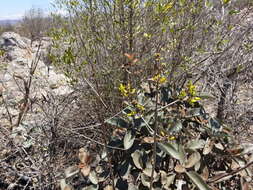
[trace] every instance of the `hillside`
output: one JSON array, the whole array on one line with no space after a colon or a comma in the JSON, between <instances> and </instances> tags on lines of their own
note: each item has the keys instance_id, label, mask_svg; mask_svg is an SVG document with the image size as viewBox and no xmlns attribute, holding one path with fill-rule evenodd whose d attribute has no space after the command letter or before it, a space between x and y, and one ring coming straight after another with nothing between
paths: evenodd
<instances>
[{"instance_id":1,"label":"hillside","mask_svg":"<svg viewBox=\"0 0 253 190\"><path fill-rule=\"evenodd\" d=\"M0 26L3 26L8 24L13 25L14 25L20 22L20 20L16 19L15 20L11 20L7 19L8 20L0 20Z\"/></svg>"}]
</instances>

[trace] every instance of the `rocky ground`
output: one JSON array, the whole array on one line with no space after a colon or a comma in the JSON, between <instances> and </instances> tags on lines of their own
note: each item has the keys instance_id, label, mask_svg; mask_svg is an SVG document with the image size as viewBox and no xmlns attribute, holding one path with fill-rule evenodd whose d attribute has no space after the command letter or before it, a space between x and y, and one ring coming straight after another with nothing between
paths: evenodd
<instances>
[{"instance_id":1,"label":"rocky ground","mask_svg":"<svg viewBox=\"0 0 253 190\"><path fill-rule=\"evenodd\" d=\"M2 99L5 103L0 107L0 111L1 121L6 120L4 124L8 124L8 117L5 117L9 114L14 121L18 115L20 111L19 107L21 106L24 99L24 92L25 90L24 81L28 82L30 75L31 67L36 66L34 74L31 77L32 82L31 83L29 99L30 99L30 106L32 106L32 101L38 100L42 100L43 97L47 97L49 92L56 95L65 95L72 92L67 83L67 81L63 74L58 73L54 71L53 67L44 63L43 61L46 55L44 52L46 51L47 47L50 43L49 39L42 39L40 48L39 42L34 42L32 48L30 45L30 40L22 37L15 33L11 32L7 32L2 35L0 39L0 46L5 52L4 58L2 58L0 74L0 81L1 85L0 87ZM26 118L32 121L37 114L32 114L32 117ZM36 110L33 110L33 113L36 113ZM8 110L7 112L6 106L8 106Z\"/></svg>"},{"instance_id":2,"label":"rocky ground","mask_svg":"<svg viewBox=\"0 0 253 190\"><path fill-rule=\"evenodd\" d=\"M48 112L45 105L51 103L49 99L64 97L73 92L69 86L67 80L63 74L56 72L54 68L48 63L44 63L47 58L47 48L50 43L50 39L44 37L41 41L33 42L32 47L30 40L12 32L5 32L0 38L0 47L1 51L0 64L0 131L1 135L0 142L0 173L9 179L5 179L0 176L0 189L13 189L17 184L19 179L27 181L26 174L19 174L18 163L24 166L25 161L23 155L24 154L29 157L27 150L32 147L41 155L45 155L45 160L47 156L33 145L37 143L44 147L48 147L49 142L45 140L43 141L41 133L45 128L39 127L45 125L45 121L49 118L54 116L53 113ZM27 172L34 170L38 171L42 170L35 163L27 165ZM37 160L33 162L41 163L44 160ZM35 158L25 158L29 162ZM49 114L47 119L45 117L45 114Z\"/></svg>"}]
</instances>

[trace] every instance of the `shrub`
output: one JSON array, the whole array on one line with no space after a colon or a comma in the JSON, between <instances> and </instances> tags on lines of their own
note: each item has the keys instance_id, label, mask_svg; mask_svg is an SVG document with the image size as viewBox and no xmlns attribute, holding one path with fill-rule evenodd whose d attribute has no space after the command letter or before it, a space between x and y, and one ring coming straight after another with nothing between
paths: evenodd
<instances>
[{"instance_id":1,"label":"shrub","mask_svg":"<svg viewBox=\"0 0 253 190\"><path fill-rule=\"evenodd\" d=\"M85 177L86 189L94 189L113 188L122 190L127 189L175 189L181 186L188 189L199 189L203 190L214 189L240 189L240 181L246 184L252 179L252 173L248 167L252 162L247 163L249 150L235 146L235 142L229 128L222 125L215 119L211 117L205 111L203 107L198 101L203 97L197 93L194 85L192 85L190 81L182 91L175 90L167 83L160 84L162 79L156 76L151 83L144 83L141 89L137 91L135 95L131 93L127 96L128 100L124 109L115 116L105 121L108 124L114 126L114 133L105 147L99 158L95 160L96 165L92 164L88 159L88 153L85 149L79 153L81 172ZM129 88L123 88L121 85L120 89L124 96L128 92L134 92ZM72 178L64 180L68 182ZM231 183L226 183L228 179Z\"/></svg>"}]
</instances>

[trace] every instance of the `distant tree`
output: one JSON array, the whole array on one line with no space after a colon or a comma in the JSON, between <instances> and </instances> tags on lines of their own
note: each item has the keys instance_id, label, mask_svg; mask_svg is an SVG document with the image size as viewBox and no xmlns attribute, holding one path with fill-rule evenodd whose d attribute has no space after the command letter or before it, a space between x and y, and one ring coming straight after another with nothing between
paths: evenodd
<instances>
[{"instance_id":1,"label":"distant tree","mask_svg":"<svg viewBox=\"0 0 253 190\"><path fill-rule=\"evenodd\" d=\"M50 27L50 19L49 17L45 15L44 11L40 8L31 8L31 9L27 11L24 15L22 19L19 33L22 35L27 37L31 39L31 43L35 40L40 38L46 34Z\"/></svg>"},{"instance_id":2,"label":"distant tree","mask_svg":"<svg viewBox=\"0 0 253 190\"><path fill-rule=\"evenodd\" d=\"M14 25L11 25L13 24L6 22L8 23L6 23L2 25L0 25L0 35L5 32L10 31L14 31L14 27L15 29Z\"/></svg>"}]
</instances>

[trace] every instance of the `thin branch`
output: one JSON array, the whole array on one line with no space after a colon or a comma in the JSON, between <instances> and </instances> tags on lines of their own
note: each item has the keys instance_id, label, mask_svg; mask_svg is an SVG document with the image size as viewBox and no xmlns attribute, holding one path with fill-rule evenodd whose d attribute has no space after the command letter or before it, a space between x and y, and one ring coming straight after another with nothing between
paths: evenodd
<instances>
[{"instance_id":1,"label":"thin branch","mask_svg":"<svg viewBox=\"0 0 253 190\"><path fill-rule=\"evenodd\" d=\"M230 176L234 175L239 172L247 168L252 165L253 165L253 161L250 162L243 167L239 168L238 169L233 171L229 173L227 173L223 175L222 175L215 179L212 178L206 182L211 183L213 183L219 180L228 176Z\"/></svg>"},{"instance_id":2,"label":"thin branch","mask_svg":"<svg viewBox=\"0 0 253 190\"><path fill-rule=\"evenodd\" d=\"M155 108L155 114L154 131L154 136L153 134L154 139L153 148L152 147L153 151L153 165L151 174L150 189L151 190L153 189L154 176L156 163L156 159L157 145L157 137L158 127L157 123L158 113L158 97L159 99L158 93L156 93ZM157 80L156 87L156 91L158 91L159 87L159 83Z\"/></svg>"}]
</instances>

